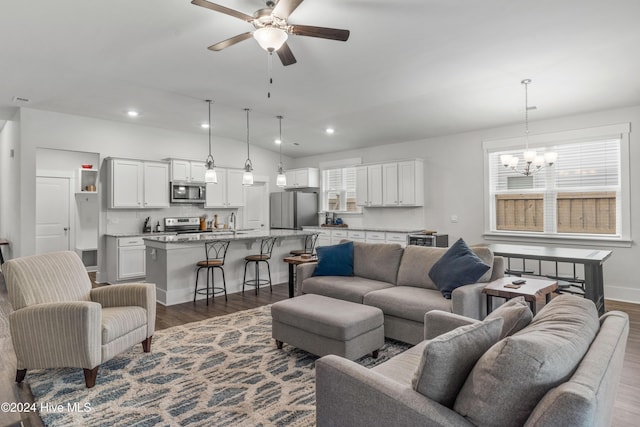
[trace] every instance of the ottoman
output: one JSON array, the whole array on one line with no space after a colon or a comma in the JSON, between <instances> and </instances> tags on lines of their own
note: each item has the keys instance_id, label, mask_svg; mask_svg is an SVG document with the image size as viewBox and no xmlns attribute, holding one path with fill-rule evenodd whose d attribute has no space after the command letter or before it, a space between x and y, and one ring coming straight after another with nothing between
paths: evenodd
<instances>
[{"instance_id":1,"label":"ottoman","mask_svg":"<svg viewBox=\"0 0 640 427\"><path fill-rule=\"evenodd\" d=\"M272 336L276 341L279 350L284 342L316 355L321 356L332 354L355 360L371 352L374 358L378 356L378 351L384 344L383 312L378 308L312 294L308 294L275 303L271 306L272 324Z\"/></svg>"}]
</instances>

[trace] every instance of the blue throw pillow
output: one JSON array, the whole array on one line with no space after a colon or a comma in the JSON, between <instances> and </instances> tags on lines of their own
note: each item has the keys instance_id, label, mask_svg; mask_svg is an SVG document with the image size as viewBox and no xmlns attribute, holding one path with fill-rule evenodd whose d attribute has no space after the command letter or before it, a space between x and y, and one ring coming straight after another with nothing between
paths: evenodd
<instances>
[{"instance_id":1,"label":"blue throw pillow","mask_svg":"<svg viewBox=\"0 0 640 427\"><path fill-rule=\"evenodd\" d=\"M428 275L434 282L445 298L450 299L452 291L457 288L464 285L474 283L486 272L490 269L490 266L484 263L467 245L461 237L432 267Z\"/></svg>"},{"instance_id":2,"label":"blue throw pillow","mask_svg":"<svg viewBox=\"0 0 640 427\"><path fill-rule=\"evenodd\" d=\"M353 271L354 247L353 242L347 242L336 245L320 247L317 248L318 263L314 275L317 276L353 276Z\"/></svg>"}]
</instances>

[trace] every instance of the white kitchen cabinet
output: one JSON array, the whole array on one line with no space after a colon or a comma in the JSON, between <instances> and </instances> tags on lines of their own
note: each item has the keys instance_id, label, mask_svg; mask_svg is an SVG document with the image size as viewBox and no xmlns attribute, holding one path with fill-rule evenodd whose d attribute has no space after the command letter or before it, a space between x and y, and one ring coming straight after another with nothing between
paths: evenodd
<instances>
[{"instance_id":1,"label":"white kitchen cabinet","mask_svg":"<svg viewBox=\"0 0 640 427\"><path fill-rule=\"evenodd\" d=\"M109 208L158 208L169 207L169 164L162 162L150 162L137 160L108 158L109 168Z\"/></svg>"},{"instance_id":2,"label":"white kitchen cabinet","mask_svg":"<svg viewBox=\"0 0 640 427\"><path fill-rule=\"evenodd\" d=\"M381 164L356 167L356 204L361 206L370 207L383 206L382 166Z\"/></svg>"},{"instance_id":3,"label":"white kitchen cabinet","mask_svg":"<svg viewBox=\"0 0 640 427\"><path fill-rule=\"evenodd\" d=\"M201 183L205 182L206 163L202 162L198 162L185 160L171 159L171 181L192 182L196 182Z\"/></svg>"},{"instance_id":4,"label":"white kitchen cabinet","mask_svg":"<svg viewBox=\"0 0 640 427\"><path fill-rule=\"evenodd\" d=\"M424 206L424 168L422 160L413 160L409 161L398 162L398 202L399 206Z\"/></svg>"},{"instance_id":5,"label":"white kitchen cabinet","mask_svg":"<svg viewBox=\"0 0 640 427\"><path fill-rule=\"evenodd\" d=\"M382 177L383 185L383 206L398 206L398 163L386 163L382 165L383 171Z\"/></svg>"},{"instance_id":6,"label":"white kitchen cabinet","mask_svg":"<svg viewBox=\"0 0 640 427\"><path fill-rule=\"evenodd\" d=\"M143 165L142 161L122 159L113 159L109 161L110 165L110 199L109 208L142 208L143 190Z\"/></svg>"},{"instance_id":7,"label":"white kitchen cabinet","mask_svg":"<svg viewBox=\"0 0 640 427\"><path fill-rule=\"evenodd\" d=\"M218 184L211 183L207 183L205 208L234 208L244 206L244 188L242 181L243 170L239 169L232 169L216 168Z\"/></svg>"},{"instance_id":8,"label":"white kitchen cabinet","mask_svg":"<svg viewBox=\"0 0 640 427\"><path fill-rule=\"evenodd\" d=\"M333 229L335 230L331 230L331 244L334 245L339 244L341 240L346 239L348 239L348 234L347 230L343 230Z\"/></svg>"},{"instance_id":9,"label":"white kitchen cabinet","mask_svg":"<svg viewBox=\"0 0 640 427\"><path fill-rule=\"evenodd\" d=\"M298 188L319 187L319 170L316 168L304 168L300 169L296 169L290 170L285 171L286 181L287 179L287 184L285 188Z\"/></svg>"},{"instance_id":10,"label":"white kitchen cabinet","mask_svg":"<svg viewBox=\"0 0 640 427\"><path fill-rule=\"evenodd\" d=\"M331 246L331 230L324 228L312 228L304 227L304 230L316 233L318 233L318 238L316 242L316 247L327 246Z\"/></svg>"},{"instance_id":11,"label":"white kitchen cabinet","mask_svg":"<svg viewBox=\"0 0 640 427\"><path fill-rule=\"evenodd\" d=\"M397 243L401 245L402 247L406 247L408 239L408 233L394 232L386 232L385 235L385 239L386 243Z\"/></svg>"},{"instance_id":12,"label":"white kitchen cabinet","mask_svg":"<svg viewBox=\"0 0 640 427\"><path fill-rule=\"evenodd\" d=\"M365 242L365 232L363 231L347 231L347 236L348 240L361 242Z\"/></svg>"},{"instance_id":13,"label":"white kitchen cabinet","mask_svg":"<svg viewBox=\"0 0 640 427\"><path fill-rule=\"evenodd\" d=\"M424 183L423 160L412 160L360 166L356 167L356 184L357 188L356 201L357 205L368 207L381 206L385 207L412 206L424 206Z\"/></svg>"},{"instance_id":14,"label":"white kitchen cabinet","mask_svg":"<svg viewBox=\"0 0 640 427\"><path fill-rule=\"evenodd\" d=\"M146 274L146 266L145 247L143 238L139 236L123 237L107 236L107 243L106 247L107 253L107 269L106 267L107 282L112 283L116 283L129 280L144 278Z\"/></svg>"},{"instance_id":15,"label":"white kitchen cabinet","mask_svg":"<svg viewBox=\"0 0 640 427\"><path fill-rule=\"evenodd\" d=\"M366 242L371 243L386 243L386 239L385 232L383 231L366 231L365 235L366 241Z\"/></svg>"},{"instance_id":16,"label":"white kitchen cabinet","mask_svg":"<svg viewBox=\"0 0 640 427\"><path fill-rule=\"evenodd\" d=\"M167 163L153 162L143 162L144 177L143 188L143 207L148 208L162 208L170 206L169 189L169 166Z\"/></svg>"}]
</instances>

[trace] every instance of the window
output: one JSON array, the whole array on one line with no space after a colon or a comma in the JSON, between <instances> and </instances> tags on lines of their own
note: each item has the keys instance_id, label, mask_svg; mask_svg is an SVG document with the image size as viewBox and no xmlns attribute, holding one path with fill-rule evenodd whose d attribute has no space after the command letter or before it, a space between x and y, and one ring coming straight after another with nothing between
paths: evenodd
<instances>
[{"instance_id":1,"label":"window","mask_svg":"<svg viewBox=\"0 0 640 427\"><path fill-rule=\"evenodd\" d=\"M525 176L503 166L499 156L506 154L518 156L522 167L522 153L524 146L520 140L518 144L505 144L504 140L497 144L485 143L487 155L488 233L571 238L602 238L615 239L628 238L628 189L623 186L628 169L622 160L624 151L628 152L628 137L625 133L599 135L591 130L586 130L584 137L576 138L580 131L544 135L545 144L538 143L534 145L536 152L553 151L557 153L558 159L553 166L545 168L530 176Z\"/></svg>"},{"instance_id":2,"label":"window","mask_svg":"<svg viewBox=\"0 0 640 427\"><path fill-rule=\"evenodd\" d=\"M326 169L322 171L322 194L323 196L322 207L324 211L331 211L352 212L357 213L361 212L361 208L356 205L356 175L354 166L345 168Z\"/></svg>"}]
</instances>

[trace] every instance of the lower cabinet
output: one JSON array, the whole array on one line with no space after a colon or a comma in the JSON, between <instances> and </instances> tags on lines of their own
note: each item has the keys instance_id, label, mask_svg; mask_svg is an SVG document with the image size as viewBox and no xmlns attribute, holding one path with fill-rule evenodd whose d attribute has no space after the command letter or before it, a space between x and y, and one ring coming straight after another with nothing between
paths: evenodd
<instances>
[{"instance_id":1,"label":"lower cabinet","mask_svg":"<svg viewBox=\"0 0 640 427\"><path fill-rule=\"evenodd\" d=\"M146 276L145 253L145 246L142 237L119 237L107 236L107 282L112 283L143 278Z\"/></svg>"}]
</instances>

